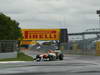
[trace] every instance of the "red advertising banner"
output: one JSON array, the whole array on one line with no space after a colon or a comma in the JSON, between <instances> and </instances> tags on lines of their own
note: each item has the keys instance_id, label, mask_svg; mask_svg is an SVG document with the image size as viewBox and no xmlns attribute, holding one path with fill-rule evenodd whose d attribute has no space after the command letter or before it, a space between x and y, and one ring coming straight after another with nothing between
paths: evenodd
<instances>
[{"instance_id":1,"label":"red advertising banner","mask_svg":"<svg viewBox=\"0 0 100 75\"><path fill-rule=\"evenodd\" d=\"M23 40L59 40L60 38L60 29L22 29L23 36Z\"/></svg>"}]
</instances>

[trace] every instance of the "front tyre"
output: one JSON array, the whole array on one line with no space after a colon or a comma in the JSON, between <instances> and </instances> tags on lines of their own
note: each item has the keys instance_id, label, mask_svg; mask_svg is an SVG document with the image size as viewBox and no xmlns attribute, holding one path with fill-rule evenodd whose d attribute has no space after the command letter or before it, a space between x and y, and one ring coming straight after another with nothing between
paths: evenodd
<instances>
[{"instance_id":1,"label":"front tyre","mask_svg":"<svg viewBox=\"0 0 100 75\"><path fill-rule=\"evenodd\" d=\"M36 55L36 59L37 61L41 61L41 59L40 55Z\"/></svg>"}]
</instances>

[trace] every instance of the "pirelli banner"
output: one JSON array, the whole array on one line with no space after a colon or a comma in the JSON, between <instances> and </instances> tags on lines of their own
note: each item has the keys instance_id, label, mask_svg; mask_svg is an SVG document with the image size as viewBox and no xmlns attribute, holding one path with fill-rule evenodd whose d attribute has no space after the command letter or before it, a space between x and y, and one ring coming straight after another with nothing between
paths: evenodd
<instances>
[{"instance_id":1,"label":"pirelli banner","mask_svg":"<svg viewBox=\"0 0 100 75\"><path fill-rule=\"evenodd\" d=\"M22 29L23 36L23 40L60 40L60 35L61 37L60 33L60 29Z\"/></svg>"}]
</instances>

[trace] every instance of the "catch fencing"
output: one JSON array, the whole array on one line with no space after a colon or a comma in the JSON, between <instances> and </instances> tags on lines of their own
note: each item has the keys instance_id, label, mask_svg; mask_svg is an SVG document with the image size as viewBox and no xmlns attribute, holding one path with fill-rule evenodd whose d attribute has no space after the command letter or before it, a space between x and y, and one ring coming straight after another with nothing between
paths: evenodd
<instances>
[{"instance_id":1,"label":"catch fencing","mask_svg":"<svg viewBox=\"0 0 100 75\"><path fill-rule=\"evenodd\" d=\"M13 52L17 50L18 41L14 40L0 40L0 53Z\"/></svg>"},{"instance_id":2,"label":"catch fencing","mask_svg":"<svg viewBox=\"0 0 100 75\"><path fill-rule=\"evenodd\" d=\"M78 55L96 55L96 42L92 41L94 40L87 39L85 40L79 40L69 41L67 45L68 46L67 50L63 51L67 54L71 54Z\"/></svg>"}]
</instances>

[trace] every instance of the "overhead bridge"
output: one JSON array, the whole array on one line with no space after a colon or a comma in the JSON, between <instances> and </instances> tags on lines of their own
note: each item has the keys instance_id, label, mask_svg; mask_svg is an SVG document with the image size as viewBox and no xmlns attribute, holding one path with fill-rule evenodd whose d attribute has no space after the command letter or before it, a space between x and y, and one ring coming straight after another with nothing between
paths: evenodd
<instances>
[{"instance_id":1,"label":"overhead bridge","mask_svg":"<svg viewBox=\"0 0 100 75\"><path fill-rule=\"evenodd\" d=\"M69 36L74 35L80 35L91 34L100 34L100 31L95 31L97 32L87 32L75 33L70 33L68 34Z\"/></svg>"}]
</instances>

